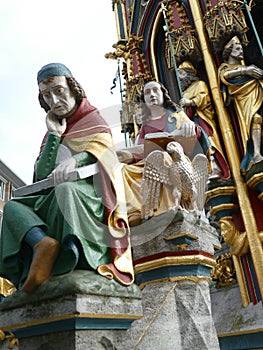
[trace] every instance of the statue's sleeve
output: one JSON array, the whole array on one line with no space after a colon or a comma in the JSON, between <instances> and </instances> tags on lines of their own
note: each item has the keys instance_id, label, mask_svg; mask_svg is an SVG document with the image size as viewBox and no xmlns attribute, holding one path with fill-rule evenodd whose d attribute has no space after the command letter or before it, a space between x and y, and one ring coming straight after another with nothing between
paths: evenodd
<instances>
[{"instance_id":1,"label":"statue's sleeve","mask_svg":"<svg viewBox=\"0 0 263 350\"><path fill-rule=\"evenodd\" d=\"M43 150L40 155L37 161L35 169L35 173L38 180L41 180L47 177L53 170L55 166L56 159L59 146L60 142L60 137L57 136L52 134L48 134L47 140Z\"/></svg>"},{"instance_id":2,"label":"statue's sleeve","mask_svg":"<svg viewBox=\"0 0 263 350\"><path fill-rule=\"evenodd\" d=\"M73 157L76 161L77 162L76 167L82 167L86 165L95 163L97 159L96 158L95 156L94 156L90 153L86 151L82 152L81 152L74 155Z\"/></svg>"}]
</instances>

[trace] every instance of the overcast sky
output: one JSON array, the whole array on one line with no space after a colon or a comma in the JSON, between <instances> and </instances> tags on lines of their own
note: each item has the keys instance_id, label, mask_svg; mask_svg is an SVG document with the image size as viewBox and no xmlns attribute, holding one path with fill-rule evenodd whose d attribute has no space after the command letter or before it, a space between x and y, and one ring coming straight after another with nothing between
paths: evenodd
<instances>
[{"instance_id":1,"label":"overcast sky","mask_svg":"<svg viewBox=\"0 0 263 350\"><path fill-rule=\"evenodd\" d=\"M38 154L41 141L46 130L45 121L45 113L38 103L38 88L36 80L37 73L43 65L53 62L60 62L65 64L83 87L91 104L97 107L106 118L110 117L110 122L114 130L114 138L124 139L123 134L118 135L119 129L114 128L119 124L119 112L121 99L119 84L112 95L110 91L112 82L117 70L117 61L104 58L105 53L114 51L112 45L117 42L117 35L115 19L111 0L46 0L42 2L37 0L0 0L0 48L1 52L0 61L1 100L0 117L1 124L0 131L0 159L18 176L27 183L31 183L34 161Z\"/></svg>"}]
</instances>

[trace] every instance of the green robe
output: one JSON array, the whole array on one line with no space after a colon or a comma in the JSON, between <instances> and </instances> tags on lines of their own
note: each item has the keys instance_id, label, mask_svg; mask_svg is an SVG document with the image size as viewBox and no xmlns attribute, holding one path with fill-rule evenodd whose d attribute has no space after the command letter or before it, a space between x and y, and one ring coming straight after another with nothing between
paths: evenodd
<instances>
[{"instance_id":1,"label":"green robe","mask_svg":"<svg viewBox=\"0 0 263 350\"><path fill-rule=\"evenodd\" d=\"M66 182L57 186L47 194L15 198L5 204L3 218L1 239L0 240L1 255L0 266L0 274L14 283L19 288L27 276L28 269L32 258L32 250L23 241L26 234L31 228L36 226L41 227L47 235L54 238L60 242L62 247L53 269L53 274L63 274L71 271L79 264L80 268L89 268L96 269L99 265L109 263L110 257L108 245L105 239L107 228L104 223L104 208L102 198L97 195L92 178L90 178L74 182ZM79 255L85 259L80 262Z\"/></svg>"},{"instance_id":2,"label":"green robe","mask_svg":"<svg viewBox=\"0 0 263 350\"><path fill-rule=\"evenodd\" d=\"M4 207L2 229L0 240L0 275L10 280L17 288L21 288L26 278L33 256L33 250L24 241L25 236L30 229L36 226L41 227L47 235L59 241L61 245L61 250L52 270L52 275L68 273L75 268L96 270L109 278L115 278L114 272L118 272L118 280L122 283L122 271L126 278L125 284L131 284L133 280L133 273L130 246L126 249L116 250L112 254L112 242L126 237L127 228L118 226L119 219L123 208L117 204L124 202L117 199L116 205L109 210L107 199L111 197L109 193L105 198L105 191L102 198L101 182L101 173L92 177L74 182L65 182L58 185L47 193L38 195L15 198L6 203ZM55 162L59 144L63 142L70 150L77 162L78 167L93 163L99 160L102 169L117 186L119 182L116 172L116 167L118 160L115 152L112 148L112 141L108 126L95 108L90 105L84 98L79 108L67 123L67 129L61 139L53 134L44 138L36 172L38 179L42 179L49 175L55 167ZM117 197L120 195L121 191L114 191ZM110 183L106 188L111 188Z\"/></svg>"}]
</instances>

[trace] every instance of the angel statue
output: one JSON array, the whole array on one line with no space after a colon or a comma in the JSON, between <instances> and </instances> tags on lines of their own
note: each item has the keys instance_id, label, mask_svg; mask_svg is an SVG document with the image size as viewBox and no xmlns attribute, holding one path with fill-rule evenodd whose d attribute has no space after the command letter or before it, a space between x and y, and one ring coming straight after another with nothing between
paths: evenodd
<instances>
[{"instance_id":1,"label":"angel statue","mask_svg":"<svg viewBox=\"0 0 263 350\"><path fill-rule=\"evenodd\" d=\"M205 202L205 190L208 179L208 162L207 157L203 154L197 154L192 161L186 156L182 147L178 142L172 141L166 147L166 151L155 150L146 157L142 180L141 192L142 196L142 219L147 219L154 215L154 211L158 208L159 201L162 190L162 186L169 186L172 192L174 200L174 205L171 209L175 210L180 209L194 212L200 215L203 210Z\"/></svg>"}]
</instances>

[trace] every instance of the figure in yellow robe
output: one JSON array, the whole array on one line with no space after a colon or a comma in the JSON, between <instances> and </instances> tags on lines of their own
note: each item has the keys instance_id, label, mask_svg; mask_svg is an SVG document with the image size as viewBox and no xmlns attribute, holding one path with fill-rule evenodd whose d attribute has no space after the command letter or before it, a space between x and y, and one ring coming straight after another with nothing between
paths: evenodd
<instances>
[{"instance_id":1,"label":"figure in yellow robe","mask_svg":"<svg viewBox=\"0 0 263 350\"><path fill-rule=\"evenodd\" d=\"M253 164L263 160L262 153L262 113L263 91L263 70L253 65L247 66L243 64L244 55L242 46L238 38L234 36L225 47L223 54L224 61L219 68L219 77L221 81L221 89L225 99L225 103L228 104L233 100L239 124L244 153L244 156L241 162L241 170L244 172L248 170Z\"/></svg>"},{"instance_id":2,"label":"figure in yellow robe","mask_svg":"<svg viewBox=\"0 0 263 350\"><path fill-rule=\"evenodd\" d=\"M179 102L181 106L186 108L186 112L190 119L196 122L202 128L209 138L211 145L208 156L211 161L211 173L210 179L215 178L228 179L230 176L230 171L221 145L221 141L218 134L214 111L206 82L198 78L196 70L190 61L183 61L178 68L179 76L183 93L183 97Z\"/></svg>"}]
</instances>

